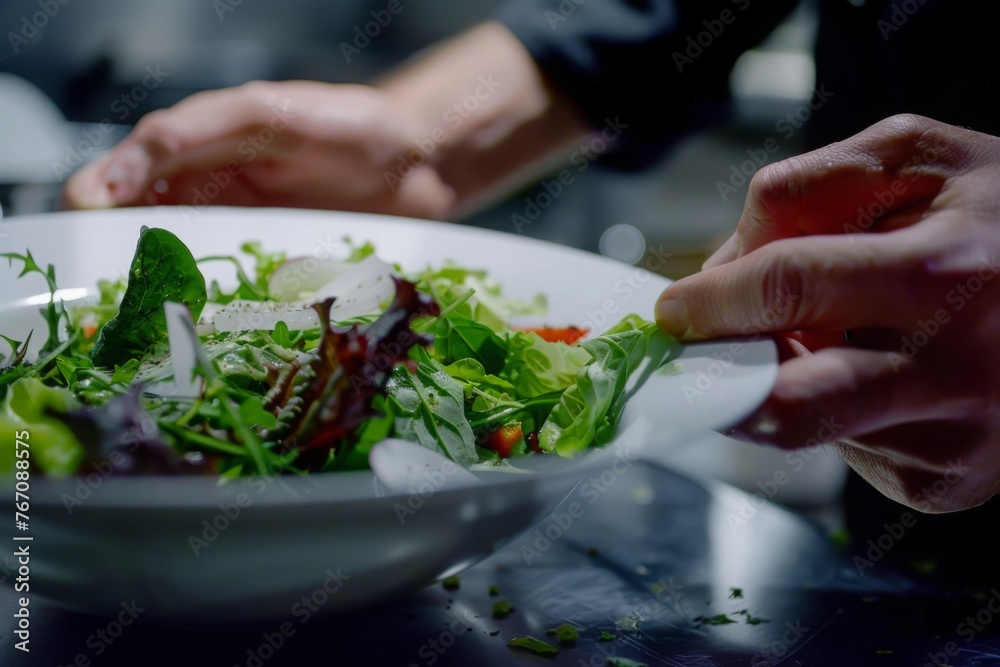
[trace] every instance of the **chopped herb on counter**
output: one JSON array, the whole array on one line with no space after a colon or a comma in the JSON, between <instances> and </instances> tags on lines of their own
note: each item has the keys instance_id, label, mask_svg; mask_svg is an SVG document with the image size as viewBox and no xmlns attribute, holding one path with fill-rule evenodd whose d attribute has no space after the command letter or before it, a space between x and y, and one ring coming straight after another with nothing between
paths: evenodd
<instances>
[{"instance_id":1,"label":"chopped herb on counter","mask_svg":"<svg viewBox=\"0 0 1000 667\"><path fill-rule=\"evenodd\" d=\"M506 600L499 600L493 604L492 611L494 618L502 619L506 617L516 609Z\"/></svg>"},{"instance_id":2,"label":"chopped herb on counter","mask_svg":"<svg viewBox=\"0 0 1000 667\"><path fill-rule=\"evenodd\" d=\"M540 654L554 654L558 653L558 648L546 642L530 636L512 638L507 644L508 646L522 648Z\"/></svg>"}]
</instances>

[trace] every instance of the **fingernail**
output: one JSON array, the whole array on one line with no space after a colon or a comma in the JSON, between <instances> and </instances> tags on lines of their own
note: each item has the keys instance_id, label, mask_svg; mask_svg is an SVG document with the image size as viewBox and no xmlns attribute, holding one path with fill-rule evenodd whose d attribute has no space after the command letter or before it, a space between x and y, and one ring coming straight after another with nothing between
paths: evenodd
<instances>
[{"instance_id":1,"label":"fingernail","mask_svg":"<svg viewBox=\"0 0 1000 667\"><path fill-rule=\"evenodd\" d=\"M688 330L690 325L686 305L680 300L672 298L667 298L658 302L655 309L655 318L660 329L676 338L682 338Z\"/></svg>"},{"instance_id":2,"label":"fingernail","mask_svg":"<svg viewBox=\"0 0 1000 667\"><path fill-rule=\"evenodd\" d=\"M734 233L729 239L704 262L702 266L703 269L708 269L723 265L732 261L738 257L741 246L739 236Z\"/></svg>"},{"instance_id":3,"label":"fingernail","mask_svg":"<svg viewBox=\"0 0 1000 667\"><path fill-rule=\"evenodd\" d=\"M115 157L105 172L105 179L110 196L113 202L117 204L128 203L135 199L147 182L150 169L152 165L152 158L143 150L137 146L133 146Z\"/></svg>"}]
</instances>

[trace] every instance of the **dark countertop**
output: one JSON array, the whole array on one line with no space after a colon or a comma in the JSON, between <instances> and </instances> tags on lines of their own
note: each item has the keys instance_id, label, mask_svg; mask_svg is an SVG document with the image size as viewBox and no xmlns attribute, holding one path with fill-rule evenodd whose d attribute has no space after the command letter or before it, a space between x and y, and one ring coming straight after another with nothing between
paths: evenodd
<instances>
[{"instance_id":1,"label":"dark countertop","mask_svg":"<svg viewBox=\"0 0 1000 667\"><path fill-rule=\"evenodd\" d=\"M1000 666L1000 623L990 623L1000 607L1000 594L985 579L956 582L906 567L907 542L926 543L913 527L897 532L880 557L859 533L849 546L836 546L816 522L723 485L706 487L662 468L644 464L623 476L592 503L576 494L586 511L563 530L554 515L462 575L457 591L437 584L391 603L339 616L289 619L288 624L220 631L178 631L133 624L122 628L117 621L57 610L32 599L31 654L13 649L15 594L7 585L0 590L0 664L9 666L120 665L151 667L182 665L259 667L281 665L605 665L609 656L674 667L746 665ZM512 637L531 635L559 645L545 630L567 622L580 628L580 638L549 658L505 646ZM507 618L494 619L490 607L502 598L516 608ZM867 519L874 519L880 507L865 497ZM721 614L736 622L716 626L704 620ZM617 635L613 641L599 641L601 630ZM489 596L489 586L499 587L499 597ZM892 518L872 525L892 526Z\"/></svg>"}]
</instances>

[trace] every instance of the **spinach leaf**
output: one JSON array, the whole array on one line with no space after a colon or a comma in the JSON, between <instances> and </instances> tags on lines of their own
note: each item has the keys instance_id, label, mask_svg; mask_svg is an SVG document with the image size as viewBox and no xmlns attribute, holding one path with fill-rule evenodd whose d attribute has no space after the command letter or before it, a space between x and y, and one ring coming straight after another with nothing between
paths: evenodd
<instances>
[{"instance_id":1,"label":"spinach leaf","mask_svg":"<svg viewBox=\"0 0 1000 667\"><path fill-rule=\"evenodd\" d=\"M161 229L143 227L130 269L128 285L117 314L100 331L91 356L96 366L110 367L141 356L153 345L165 340L167 336L166 320L163 307L167 301L179 302L188 307L194 320L198 319L207 297L205 280L188 248L171 232Z\"/></svg>"},{"instance_id":2,"label":"spinach leaf","mask_svg":"<svg viewBox=\"0 0 1000 667\"><path fill-rule=\"evenodd\" d=\"M439 320L435 327L434 345L437 356L446 364L470 358L479 362L488 374L496 374L501 371L508 353L508 343L489 327L457 314L453 314Z\"/></svg>"},{"instance_id":3,"label":"spinach leaf","mask_svg":"<svg viewBox=\"0 0 1000 667\"><path fill-rule=\"evenodd\" d=\"M439 363L427 355L420 355L426 358L417 363L416 372L412 374L405 366L395 369L387 387L391 409L396 418L395 427L397 435L443 453L459 464L468 465L477 462L474 433L464 413L464 397L461 385L444 371Z\"/></svg>"}]
</instances>

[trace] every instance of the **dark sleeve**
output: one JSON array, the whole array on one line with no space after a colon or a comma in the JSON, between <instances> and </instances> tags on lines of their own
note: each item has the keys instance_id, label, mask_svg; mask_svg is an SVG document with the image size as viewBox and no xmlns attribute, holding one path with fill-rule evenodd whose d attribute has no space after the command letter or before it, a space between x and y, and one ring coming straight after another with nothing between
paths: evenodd
<instances>
[{"instance_id":1,"label":"dark sleeve","mask_svg":"<svg viewBox=\"0 0 1000 667\"><path fill-rule=\"evenodd\" d=\"M683 132L723 120L728 109L730 70L741 53L763 40L787 15L799 0L586 0L513 0L499 10L497 17L525 46L554 85L576 103L589 124L598 129L611 123L628 128L622 131L623 142L617 142L619 166L640 166L658 155Z\"/></svg>"}]
</instances>

